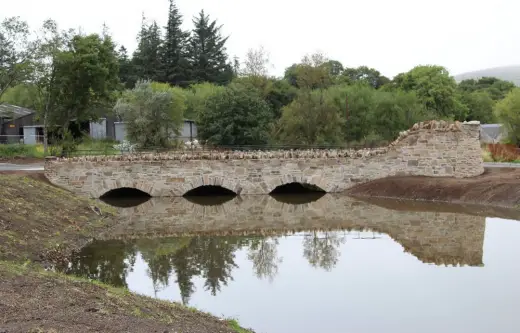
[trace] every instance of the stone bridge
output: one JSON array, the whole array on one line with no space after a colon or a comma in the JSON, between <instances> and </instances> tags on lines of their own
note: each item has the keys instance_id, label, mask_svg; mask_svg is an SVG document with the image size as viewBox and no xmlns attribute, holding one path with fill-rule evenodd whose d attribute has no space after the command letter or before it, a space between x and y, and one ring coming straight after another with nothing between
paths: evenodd
<instances>
[{"instance_id":1,"label":"stone bridge","mask_svg":"<svg viewBox=\"0 0 520 333\"><path fill-rule=\"evenodd\" d=\"M472 177L482 174L484 170L479 141L480 122L448 123L441 120L415 124L410 130L402 132L394 142L383 148L356 150L311 150L244 152L236 151L202 151L153 154L78 157L72 158L49 158L45 164L45 174L51 183L74 192L96 198L112 190L120 188L135 188L156 197L182 196L192 189L208 185L219 186L241 195L267 194L282 185L293 183L310 184L330 193L343 191L359 183L395 175L410 175L440 177Z\"/></svg>"},{"instance_id":2,"label":"stone bridge","mask_svg":"<svg viewBox=\"0 0 520 333\"><path fill-rule=\"evenodd\" d=\"M259 196L237 197L220 205L208 206L197 204L181 197L161 198L153 198L137 207L127 208L118 208L120 222L105 233L98 236L99 240L120 239L137 239L165 237L212 235L229 236L252 235L277 236L307 231L369 230L387 234L403 246L405 252L409 252L425 263L434 263L438 265L462 265L479 266L483 264L483 247L485 228L485 217L461 213L456 205L451 212L436 211L438 207L411 203L407 206L390 208L357 200L341 194L328 194L313 202L295 205L281 202L271 196ZM391 207L395 206L394 202L390 202Z\"/></svg>"}]
</instances>

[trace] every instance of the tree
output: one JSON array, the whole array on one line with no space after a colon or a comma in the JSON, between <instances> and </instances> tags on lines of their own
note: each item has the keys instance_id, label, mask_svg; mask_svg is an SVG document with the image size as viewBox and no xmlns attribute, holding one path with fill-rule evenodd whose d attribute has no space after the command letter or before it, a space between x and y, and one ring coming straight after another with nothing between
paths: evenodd
<instances>
[{"instance_id":1,"label":"tree","mask_svg":"<svg viewBox=\"0 0 520 333\"><path fill-rule=\"evenodd\" d=\"M241 73L243 76L264 77L268 77L268 69L270 62L268 53L262 45L257 49L249 49L246 54Z\"/></svg>"},{"instance_id":2,"label":"tree","mask_svg":"<svg viewBox=\"0 0 520 333\"><path fill-rule=\"evenodd\" d=\"M326 88L332 84L332 77L331 73L333 73L330 62L323 53L317 52L310 55L305 55L300 64L295 64L286 69L284 78L292 85L301 89L321 89Z\"/></svg>"},{"instance_id":3,"label":"tree","mask_svg":"<svg viewBox=\"0 0 520 333\"><path fill-rule=\"evenodd\" d=\"M329 232L324 232L321 237L317 232L313 232L310 234L305 236L303 242L304 253L303 254L313 268L320 267L327 271L332 270L336 265L340 255L339 246L346 241L344 238Z\"/></svg>"},{"instance_id":4,"label":"tree","mask_svg":"<svg viewBox=\"0 0 520 333\"><path fill-rule=\"evenodd\" d=\"M497 78L493 77L483 77L477 80L473 79L469 79L461 81L458 86L459 90L469 93L479 91L484 91L488 93L492 100L497 101L503 99L511 90L515 88L514 83L507 81L501 80Z\"/></svg>"},{"instance_id":5,"label":"tree","mask_svg":"<svg viewBox=\"0 0 520 333\"><path fill-rule=\"evenodd\" d=\"M38 93L37 88L34 84L30 83L24 83L8 88L3 95L0 100L0 102L3 102L18 106L23 107L34 110L38 110L40 106L38 99Z\"/></svg>"},{"instance_id":6,"label":"tree","mask_svg":"<svg viewBox=\"0 0 520 333\"><path fill-rule=\"evenodd\" d=\"M225 84L231 81L233 77L233 71L232 67L228 62L225 45L227 41L228 37L222 37L220 30L222 26L217 26L217 21L211 21L208 15L202 10L193 20L194 27L188 45L188 57L190 64L190 76L193 83L200 82L208 82L220 84Z\"/></svg>"},{"instance_id":7,"label":"tree","mask_svg":"<svg viewBox=\"0 0 520 333\"><path fill-rule=\"evenodd\" d=\"M174 1L175 0L170 0L170 4L168 22L165 28L166 30L164 42L161 55L161 60L163 68L163 72L164 76L162 81L167 82L172 85L186 86L188 82L187 72L189 63L187 58L186 49L187 39L190 35L181 29L182 21L182 17Z\"/></svg>"},{"instance_id":8,"label":"tree","mask_svg":"<svg viewBox=\"0 0 520 333\"><path fill-rule=\"evenodd\" d=\"M119 79L126 89L130 89L133 88L137 79L135 72L135 69L131 60L128 55L128 51L124 46L120 46L118 53L119 71Z\"/></svg>"},{"instance_id":9,"label":"tree","mask_svg":"<svg viewBox=\"0 0 520 333\"><path fill-rule=\"evenodd\" d=\"M494 110L495 115L500 122L504 127L508 137L508 140L512 143L518 145L520 144L520 88L515 88L507 94L505 98L496 104Z\"/></svg>"},{"instance_id":10,"label":"tree","mask_svg":"<svg viewBox=\"0 0 520 333\"><path fill-rule=\"evenodd\" d=\"M450 76L446 68L439 66L417 66L406 73L402 73L396 76L393 81L392 86L405 91L414 91L417 96L428 109L434 111L437 117L446 117L464 120L467 114L467 109L461 102L457 89L457 85L453 77Z\"/></svg>"},{"instance_id":11,"label":"tree","mask_svg":"<svg viewBox=\"0 0 520 333\"><path fill-rule=\"evenodd\" d=\"M323 91L319 90L304 93L300 92L294 101L282 109L282 115L276 126L274 135L278 142L285 144L298 145L333 145L342 143L342 129L344 121L341 117L338 108L325 98Z\"/></svg>"},{"instance_id":12,"label":"tree","mask_svg":"<svg viewBox=\"0 0 520 333\"><path fill-rule=\"evenodd\" d=\"M58 72L58 59L60 54L66 51L73 34L73 30L65 31L59 31L56 21L50 20L46 20L41 27L39 34L40 41L36 50L34 65L34 82L37 92L37 97L36 102L38 115L43 122L44 144L44 153L47 154L48 148L48 134L49 126L54 125L59 116L57 114L60 110L61 96L61 83Z\"/></svg>"},{"instance_id":13,"label":"tree","mask_svg":"<svg viewBox=\"0 0 520 333\"><path fill-rule=\"evenodd\" d=\"M271 112L266 102L260 97L256 91L245 86L232 84L208 98L204 112L199 114L198 123L198 134L201 139L206 140L210 143L220 145L260 145L268 142L269 134L269 125L272 119Z\"/></svg>"},{"instance_id":14,"label":"tree","mask_svg":"<svg viewBox=\"0 0 520 333\"><path fill-rule=\"evenodd\" d=\"M119 66L114 44L109 36L101 37L95 33L90 35L76 35L69 41L67 50L58 52L55 58L55 80L57 112L52 112L53 122L61 126L64 130L68 130L69 123L74 120L78 123L85 121L96 120L103 114L112 107L115 101L115 92L119 87Z\"/></svg>"},{"instance_id":15,"label":"tree","mask_svg":"<svg viewBox=\"0 0 520 333\"><path fill-rule=\"evenodd\" d=\"M477 90L470 93L462 93L462 101L468 108L468 115L466 120L477 120L483 123L493 123L495 119L493 112L494 105L495 103L489 94L486 90Z\"/></svg>"},{"instance_id":16,"label":"tree","mask_svg":"<svg viewBox=\"0 0 520 333\"><path fill-rule=\"evenodd\" d=\"M341 74L341 78L338 78L339 82L343 82L349 84L359 83L363 83L367 84L376 89L378 89L384 85L390 82L390 80L384 76L381 75L380 72L375 69L365 66L361 66L356 68L345 68Z\"/></svg>"},{"instance_id":17,"label":"tree","mask_svg":"<svg viewBox=\"0 0 520 333\"><path fill-rule=\"evenodd\" d=\"M10 17L4 19L0 24L0 99L7 89L23 82L28 79L32 71L31 65L37 45L37 41L29 41L30 34L28 24L17 17Z\"/></svg>"},{"instance_id":18,"label":"tree","mask_svg":"<svg viewBox=\"0 0 520 333\"><path fill-rule=\"evenodd\" d=\"M253 238L249 246L248 255L248 259L252 261L254 270L256 275L259 279L267 278L271 283L278 272L278 264L283 262L283 258L278 258L277 245L278 247L278 239L262 238Z\"/></svg>"},{"instance_id":19,"label":"tree","mask_svg":"<svg viewBox=\"0 0 520 333\"><path fill-rule=\"evenodd\" d=\"M210 83L206 82L202 83L195 84L191 86L185 90L186 94L186 110L185 117L189 119L198 119L198 117L203 111L204 113L206 107L208 98L222 91L226 88Z\"/></svg>"},{"instance_id":20,"label":"tree","mask_svg":"<svg viewBox=\"0 0 520 333\"><path fill-rule=\"evenodd\" d=\"M163 66L161 60L161 52L162 46L161 31L155 20L150 24L146 24L146 19L143 15L141 29L138 36L138 45L133 55L132 62L136 72L137 78L142 79L155 81L159 81L165 76L162 72Z\"/></svg>"},{"instance_id":21,"label":"tree","mask_svg":"<svg viewBox=\"0 0 520 333\"><path fill-rule=\"evenodd\" d=\"M150 81L138 81L134 89L125 91L119 100L113 110L127 123L127 131L129 139L137 143L142 147L154 147L158 146L165 147L169 145L173 135L179 135L183 120L183 115L185 108L185 97L183 92L178 88L172 88L167 84L153 83Z\"/></svg>"},{"instance_id":22,"label":"tree","mask_svg":"<svg viewBox=\"0 0 520 333\"><path fill-rule=\"evenodd\" d=\"M343 121L340 115L339 110L335 105L326 100L324 93L326 88L330 86L332 82L329 67L327 66L328 60L323 54L319 53L305 56L300 64L296 65L292 70L295 76L296 84L300 89L296 98L288 105L283 108L281 117L274 130L274 135L279 142L290 144L302 144L306 145L323 144L337 144L341 142L341 130L343 125Z\"/></svg>"}]
</instances>

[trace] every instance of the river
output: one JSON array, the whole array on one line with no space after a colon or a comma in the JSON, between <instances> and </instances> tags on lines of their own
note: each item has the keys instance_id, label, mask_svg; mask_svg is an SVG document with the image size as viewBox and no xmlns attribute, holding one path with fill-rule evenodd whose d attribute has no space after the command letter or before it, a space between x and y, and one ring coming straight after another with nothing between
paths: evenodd
<instances>
[{"instance_id":1,"label":"river","mask_svg":"<svg viewBox=\"0 0 520 333\"><path fill-rule=\"evenodd\" d=\"M387 201L367 202L341 195L318 194L311 196L266 196L193 198L153 198L147 201L118 204L122 222L73 257L70 266L61 269L68 273L88 277L150 296L183 303L219 316L237 319L242 326L254 329L257 333L376 332L516 332L520 319L517 313L520 308L520 223L518 217L477 207Z\"/></svg>"}]
</instances>

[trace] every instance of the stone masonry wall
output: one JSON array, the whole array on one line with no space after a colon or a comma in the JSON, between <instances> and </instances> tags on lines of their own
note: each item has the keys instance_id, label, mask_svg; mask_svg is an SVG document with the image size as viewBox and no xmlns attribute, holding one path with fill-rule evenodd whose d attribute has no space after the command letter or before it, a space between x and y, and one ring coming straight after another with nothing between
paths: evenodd
<instances>
[{"instance_id":1,"label":"stone masonry wall","mask_svg":"<svg viewBox=\"0 0 520 333\"><path fill-rule=\"evenodd\" d=\"M387 234L403 246L405 251L411 253L425 263L470 265L475 266L482 265L483 246L485 230L485 217L450 212L428 211L407 211L390 209L354 199L340 194L332 195L328 194L313 202L296 205L280 202L270 196L237 197L221 205L205 206L193 203L184 198L153 198L147 202L136 207L118 209L122 221L97 239L119 239L206 235L276 235L315 230L323 231L334 230L370 230Z\"/></svg>"},{"instance_id":2,"label":"stone masonry wall","mask_svg":"<svg viewBox=\"0 0 520 333\"><path fill-rule=\"evenodd\" d=\"M205 185L218 185L242 195L257 194L267 194L278 186L293 182L313 184L328 192L340 192L360 183L389 176L406 175L441 177L472 177L484 173L479 141L480 126L478 122L458 123L447 123L443 121L431 121L414 125L410 130L400 133L399 138L387 147L383 148L357 150L315 150L252 152L218 151L199 151L182 153L104 156L94 156L58 159L47 159L45 165L45 175L54 184L80 194L96 198L111 190L124 187L135 188L156 197L167 196L181 196L190 190Z\"/></svg>"}]
</instances>

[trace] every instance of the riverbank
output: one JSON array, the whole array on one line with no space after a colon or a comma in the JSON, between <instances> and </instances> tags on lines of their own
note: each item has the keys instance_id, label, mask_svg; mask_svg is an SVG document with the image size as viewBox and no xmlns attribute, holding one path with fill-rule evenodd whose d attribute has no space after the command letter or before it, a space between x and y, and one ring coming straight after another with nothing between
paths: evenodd
<instances>
[{"instance_id":1,"label":"riverbank","mask_svg":"<svg viewBox=\"0 0 520 333\"><path fill-rule=\"evenodd\" d=\"M348 195L361 198L381 198L415 200L464 204L487 205L496 207L515 208L520 208L520 169L514 168L487 168L484 174L478 177L459 179L435 177L410 176L390 177L376 180L358 185L346 191Z\"/></svg>"},{"instance_id":2,"label":"riverbank","mask_svg":"<svg viewBox=\"0 0 520 333\"><path fill-rule=\"evenodd\" d=\"M0 174L0 332L154 332L243 332L250 332L241 328L233 321L224 320L175 303L165 302L133 294L125 289L116 288L48 271L44 268L66 259L73 251L82 247L96 235L117 223L115 211L108 206L86 199L77 197L66 191L45 183L42 173L29 173L24 176L15 174Z\"/></svg>"}]
</instances>

